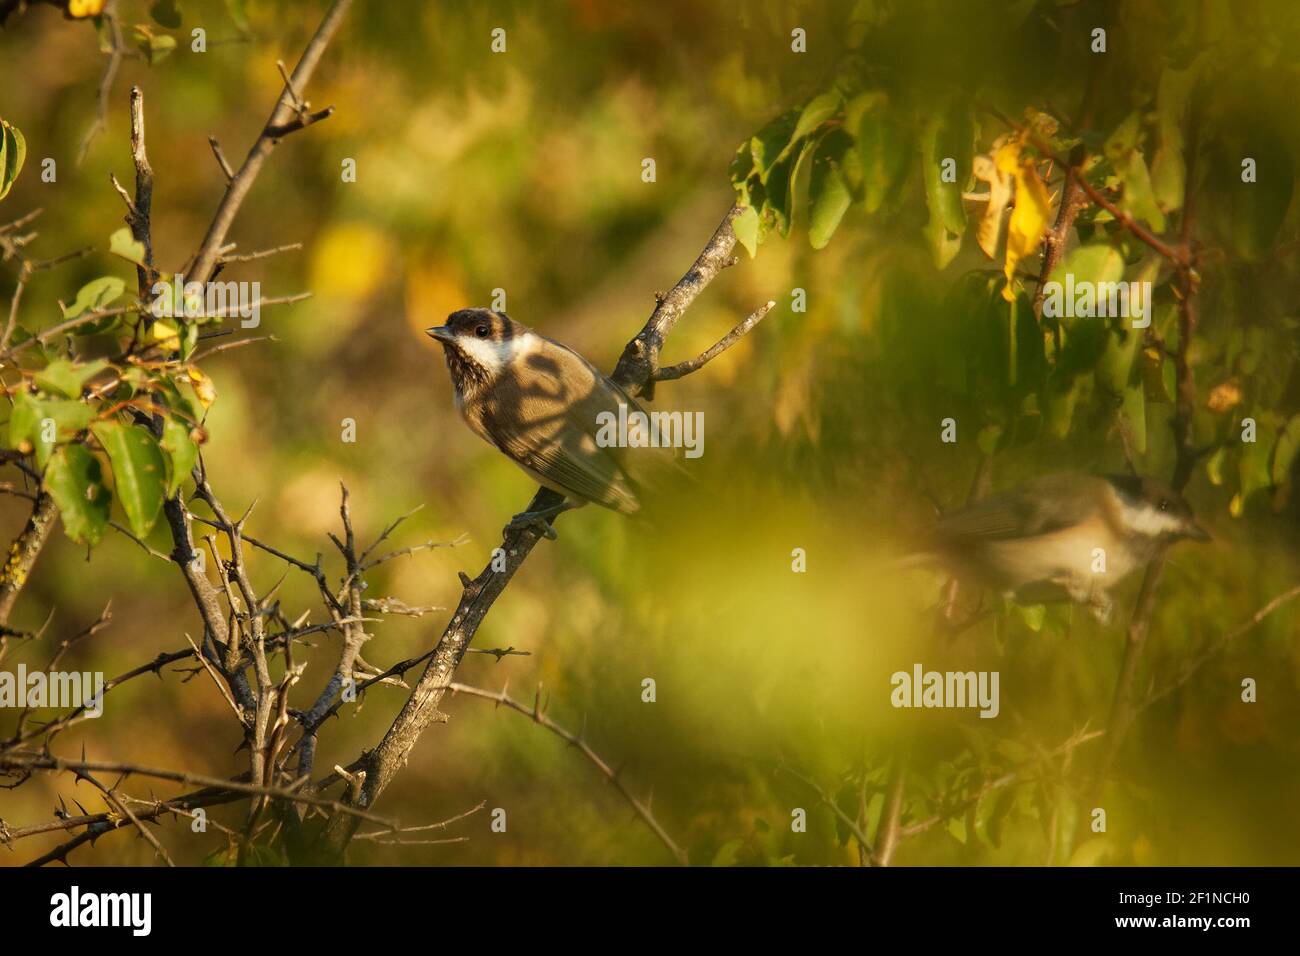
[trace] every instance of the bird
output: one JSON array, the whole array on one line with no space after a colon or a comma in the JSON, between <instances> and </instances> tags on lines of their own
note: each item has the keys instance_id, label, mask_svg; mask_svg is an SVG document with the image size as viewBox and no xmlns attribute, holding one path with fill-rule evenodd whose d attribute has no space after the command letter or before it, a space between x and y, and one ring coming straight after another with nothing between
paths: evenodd
<instances>
[{"instance_id":1,"label":"bird","mask_svg":"<svg viewBox=\"0 0 1300 956\"><path fill-rule=\"evenodd\" d=\"M510 527L534 526L550 540L556 537L550 521L561 512L593 503L630 516L641 509L640 483L633 474L626 449L598 441L598 419L605 413L617 416L621 409L639 409L635 400L578 353L499 312L484 308L468 308L451 313L445 323L425 331L442 346L453 388L456 407L471 430L508 457L539 484L566 497L559 505L514 515Z\"/></svg>"},{"instance_id":2,"label":"bird","mask_svg":"<svg viewBox=\"0 0 1300 956\"><path fill-rule=\"evenodd\" d=\"M927 535L924 550L901 559L897 566L940 565L959 580L996 592L1020 603L1043 603L1062 600L1085 605L1103 625L1110 620L1114 604L1109 592L1127 575L1150 560L1161 547L1186 539L1205 541L1210 538L1183 497L1158 479L1138 476L1053 473L942 515Z\"/></svg>"}]
</instances>

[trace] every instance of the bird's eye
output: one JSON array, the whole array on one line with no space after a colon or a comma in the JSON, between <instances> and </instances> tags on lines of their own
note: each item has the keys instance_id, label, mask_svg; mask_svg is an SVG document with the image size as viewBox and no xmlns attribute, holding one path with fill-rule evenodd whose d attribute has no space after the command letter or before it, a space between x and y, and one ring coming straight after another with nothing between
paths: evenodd
<instances>
[{"instance_id":1,"label":"bird's eye","mask_svg":"<svg viewBox=\"0 0 1300 956\"><path fill-rule=\"evenodd\" d=\"M1169 499L1161 499L1158 504L1159 510L1163 512L1169 510L1170 504Z\"/></svg>"},{"instance_id":2,"label":"bird's eye","mask_svg":"<svg viewBox=\"0 0 1300 956\"><path fill-rule=\"evenodd\" d=\"M476 336L480 338L488 338L490 330L487 325L479 325L475 330Z\"/></svg>"}]
</instances>

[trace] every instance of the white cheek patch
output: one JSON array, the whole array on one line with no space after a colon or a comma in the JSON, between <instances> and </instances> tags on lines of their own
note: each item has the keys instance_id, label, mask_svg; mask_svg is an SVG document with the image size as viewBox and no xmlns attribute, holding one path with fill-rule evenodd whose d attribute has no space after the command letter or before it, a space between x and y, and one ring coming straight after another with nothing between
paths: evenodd
<instances>
[{"instance_id":1,"label":"white cheek patch","mask_svg":"<svg viewBox=\"0 0 1300 956\"><path fill-rule=\"evenodd\" d=\"M1150 507L1134 507L1121 503L1123 520L1128 528L1140 534L1151 537L1157 537L1164 534L1179 533L1184 530L1184 524L1181 518L1171 512L1165 511Z\"/></svg>"},{"instance_id":2,"label":"white cheek patch","mask_svg":"<svg viewBox=\"0 0 1300 956\"><path fill-rule=\"evenodd\" d=\"M472 335L462 335L457 338L457 345L466 355L491 374L498 374L513 361L533 349L535 336L526 334L499 341L492 339L482 339Z\"/></svg>"}]
</instances>

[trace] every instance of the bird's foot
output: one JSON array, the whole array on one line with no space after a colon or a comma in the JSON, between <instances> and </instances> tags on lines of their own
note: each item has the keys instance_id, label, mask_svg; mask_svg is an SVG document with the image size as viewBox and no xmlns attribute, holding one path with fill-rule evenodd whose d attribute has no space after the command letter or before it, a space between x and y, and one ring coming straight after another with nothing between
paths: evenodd
<instances>
[{"instance_id":1,"label":"bird's foot","mask_svg":"<svg viewBox=\"0 0 1300 956\"><path fill-rule=\"evenodd\" d=\"M1104 592L1097 592L1092 595L1087 603L1088 609L1095 619L1103 626L1109 625L1113 617L1114 603Z\"/></svg>"},{"instance_id":2,"label":"bird's foot","mask_svg":"<svg viewBox=\"0 0 1300 956\"><path fill-rule=\"evenodd\" d=\"M507 528L518 530L529 528L535 528L545 537L550 540L557 540L557 534L550 521L560 514L580 506L569 501L565 500L556 505L532 511L527 511L514 515Z\"/></svg>"},{"instance_id":3,"label":"bird's foot","mask_svg":"<svg viewBox=\"0 0 1300 956\"><path fill-rule=\"evenodd\" d=\"M507 526L507 530L517 530L536 529L541 535L550 540L556 540L558 536L549 520L556 513L548 509L543 511L529 512L524 512L514 515Z\"/></svg>"}]
</instances>

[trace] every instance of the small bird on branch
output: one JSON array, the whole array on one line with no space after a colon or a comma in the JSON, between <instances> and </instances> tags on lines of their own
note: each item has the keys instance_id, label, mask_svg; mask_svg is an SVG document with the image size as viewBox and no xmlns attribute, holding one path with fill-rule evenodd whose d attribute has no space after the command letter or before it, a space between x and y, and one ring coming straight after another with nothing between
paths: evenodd
<instances>
[{"instance_id":1,"label":"small bird on branch","mask_svg":"<svg viewBox=\"0 0 1300 956\"><path fill-rule=\"evenodd\" d=\"M627 392L573 350L524 326L503 313L477 307L451 313L446 324L425 330L443 347L458 410L472 431L511 459L540 485L566 497L559 505L515 515L510 527L534 526L549 538L556 537L549 520L566 511L592 502L627 515L641 510L641 489L648 474L643 468L632 469L628 448L601 438L602 422L623 421L640 408Z\"/></svg>"}]
</instances>

